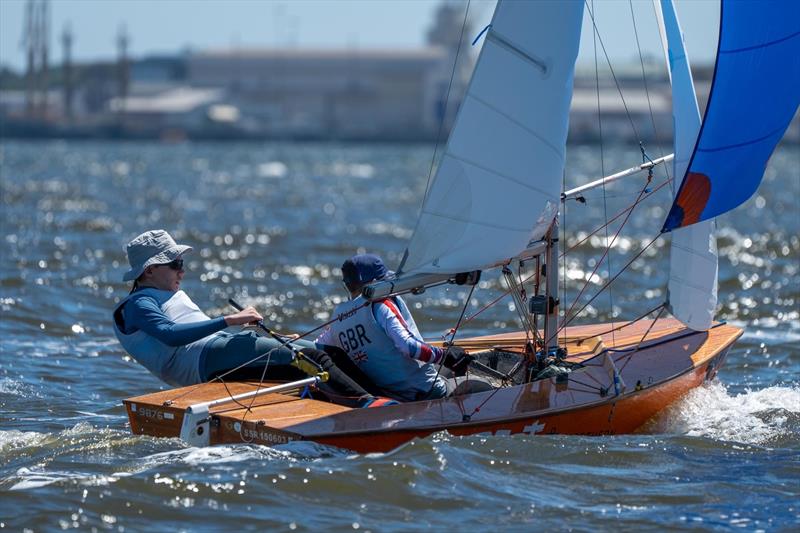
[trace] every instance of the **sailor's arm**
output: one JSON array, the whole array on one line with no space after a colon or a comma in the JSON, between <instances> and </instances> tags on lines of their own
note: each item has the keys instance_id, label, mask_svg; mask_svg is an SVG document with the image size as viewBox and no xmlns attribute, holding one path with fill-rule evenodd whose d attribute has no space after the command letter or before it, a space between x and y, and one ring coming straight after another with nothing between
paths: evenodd
<instances>
[{"instance_id":1,"label":"sailor's arm","mask_svg":"<svg viewBox=\"0 0 800 533\"><path fill-rule=\"evenodd\" d=\"M439 363L445 352L440 348L428 344L413 334L395 305L389 299L373 306L373 312L376 320L389 337L397 350L404 356L429 363Z\"/></svg>"},{"instance_id":2,"label":"sailor's arm","mask_svg":"<svg viewBox=\"0 0 800 533\"><path fill-rule=\"evenodd\" d=\"M123 310L126 332L131 333L137 330L141 330L167 345L175 347L187 345L230 326L244 324L260 319L260 315L251 307L236 314L193 323L181 324L176 323L168 318L159 307L154 299L147 297L143 297L128 301Z\"/></svg>"}]
</instances>

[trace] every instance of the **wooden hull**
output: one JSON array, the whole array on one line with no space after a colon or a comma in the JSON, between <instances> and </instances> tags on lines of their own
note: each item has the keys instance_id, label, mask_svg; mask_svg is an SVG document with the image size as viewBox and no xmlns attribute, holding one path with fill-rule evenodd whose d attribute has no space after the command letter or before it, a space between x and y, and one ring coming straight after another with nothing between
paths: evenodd
<instances>
[{"instance_id":1,"label":"wooden hull","mask_svg":"<svg viewBox=\"0 0 800 533\"><path fill-rule=\"evenodd\" d=\"M694 332L671 320L659 320L638 349L634 349L651 324L645 320L611 334L598 335L610 328L608 324L567 328L567 346L571 361L581 361L585 366L573 372L563 383L551 378L492 391L438 400L415 402L373 409L351 409L325 402L284 394L269 394L257 397L248 410L231 402L211 410L210 444L250 442L269 445L296 440L309 440L362 452L389 451L415 438L446 430L455 435L484 434L566 434L599 435L629 433L638 429L649 419L692 389L713 378L731 346L742 333L740 329L727 325L719 325L706 332ZM161 392L125 400L133 433L167 437L179 437L184 411L191 404L256 389L258 383L215 383ZM463 340L459 344L475 349L488 346L519 347L523 339L518 333ZM615 389L613 368L621 379ZM576 339L589 337L579 345Z\"/></svg>"}]
</instances>

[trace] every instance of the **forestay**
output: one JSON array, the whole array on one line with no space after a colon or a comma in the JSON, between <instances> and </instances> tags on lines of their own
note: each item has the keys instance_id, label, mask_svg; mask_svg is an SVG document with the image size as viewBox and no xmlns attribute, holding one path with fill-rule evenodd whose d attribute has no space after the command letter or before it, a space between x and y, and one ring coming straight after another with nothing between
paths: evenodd
<instances>
[{"instance_id":1,"label":"forestay","mask_svg":"<svg viewBox=\"0 0 800 533\"><path fill-rule=\"evenodd\" d=\"M696 330L707 330L712 324L717 298L718 263L713 221L709 220L684 228L676 229L672 235L667 302L669 311L685 325ZM681 30L672 0L661 0L656 7L660 30L672 86L672 94L674 129L674 145L673 176L684 176L701 126L701 121L689 63L686 53Z\"/></svg>"},{"instance_id":2,"label":"forestay","mask_svg":"<svg viewBox=\"0 0 800 533\"><path fill-rule=\"evenodd\" d=\"M400 268L405 273L452 273L476 270L516 256L532 241L543 238L557 213L564 169L569 108L572 95L574 67L578 51L583 11L583 1L548 1L526 2L500 1L446 147L423 204L419 219Z\"/></svg>"},{"instance_id":3,"label":"forestay","mask_svg":"<svg viewBox=\"0 0 800 533\"><path fill-rule=\"evenodd\" d=\"M797 0L741 1L722 0L721 5L720 36L714 77L702 129L689 165L662 231L669 231L715 217L745 202L758 188L768 160L792 119L800 101L800 4Z\"/></svg>"}]
</instances>

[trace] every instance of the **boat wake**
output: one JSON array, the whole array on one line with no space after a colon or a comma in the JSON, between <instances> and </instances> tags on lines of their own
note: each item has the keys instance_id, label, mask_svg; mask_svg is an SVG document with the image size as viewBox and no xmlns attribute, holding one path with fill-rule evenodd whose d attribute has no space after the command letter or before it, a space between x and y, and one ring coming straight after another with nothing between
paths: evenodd
<instances>
[{"instance_id":1,"label":"boat wake","mask_svg":"<svg viewBox=\"0 0 800 533\"><path fill-rule=\"evenodd\" d=\"M749 444L777 446L800 435L800 387L796 385L788 386L775 386L739 394L730 394L723 383L716 381L689 392L682 400L671 406L649 424L646 429L648 433L659 433L684 434L694 437L701 437Z\"/></svg>"},{"instance_id":2,"label":"boat wake","mask_svg":"<svg viewBox=\"0 0 800 533\"><path fill-rule=\"evenodd\" d=\"M201 466L226 464L257 460L264 461L281 461L292 463L336 456L349 456L352 452L312 442L296 441L274 447L248 443L220 445L200 448L192 447L151 454L142 461L150 468L176 463ZM179 440L174 441L183 445Z\"/></svg>"}]
</instances>

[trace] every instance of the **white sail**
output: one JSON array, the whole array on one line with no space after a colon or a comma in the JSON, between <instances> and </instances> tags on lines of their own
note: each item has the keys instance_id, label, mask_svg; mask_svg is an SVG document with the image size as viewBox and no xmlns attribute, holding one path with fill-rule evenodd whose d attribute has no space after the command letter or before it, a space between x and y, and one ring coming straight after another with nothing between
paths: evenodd
<instances>
[{"instance_id":1,"label":"white sail","mask_svg":"<svg viewBox=\"0 0 800 533\"><path fill-rule=\"evenodd\" d=\"M668 308L675 317L693 330L706 330L712 325L717 299L718 262L713 219L690 226L673 230L670 254L670 270L667 299ZM672 83L674 132L674 145L673 178L680 179L686 172L701 125L701 121L689 63L685 50L682 34L672 0L660 0L660 9L656 5L656 13L664 16L658 18L663 42Z\"/></svg>"},{"instance_id":2,"label":"white sail","mask_svg":"<svg viewBox=\"0 0 800 533\"><path fill-rule=\"evenodd\" d=\"M454 273L479 269L513 257L525 249L529 242L543 237L557 213L564 169L569 109L572 97L574 65L577 57L584 4L580 1L501 1L496 9L474 72L437 171L424 201L421 213L401 266L403 273Z\"/></svg>"}]
</instances>

